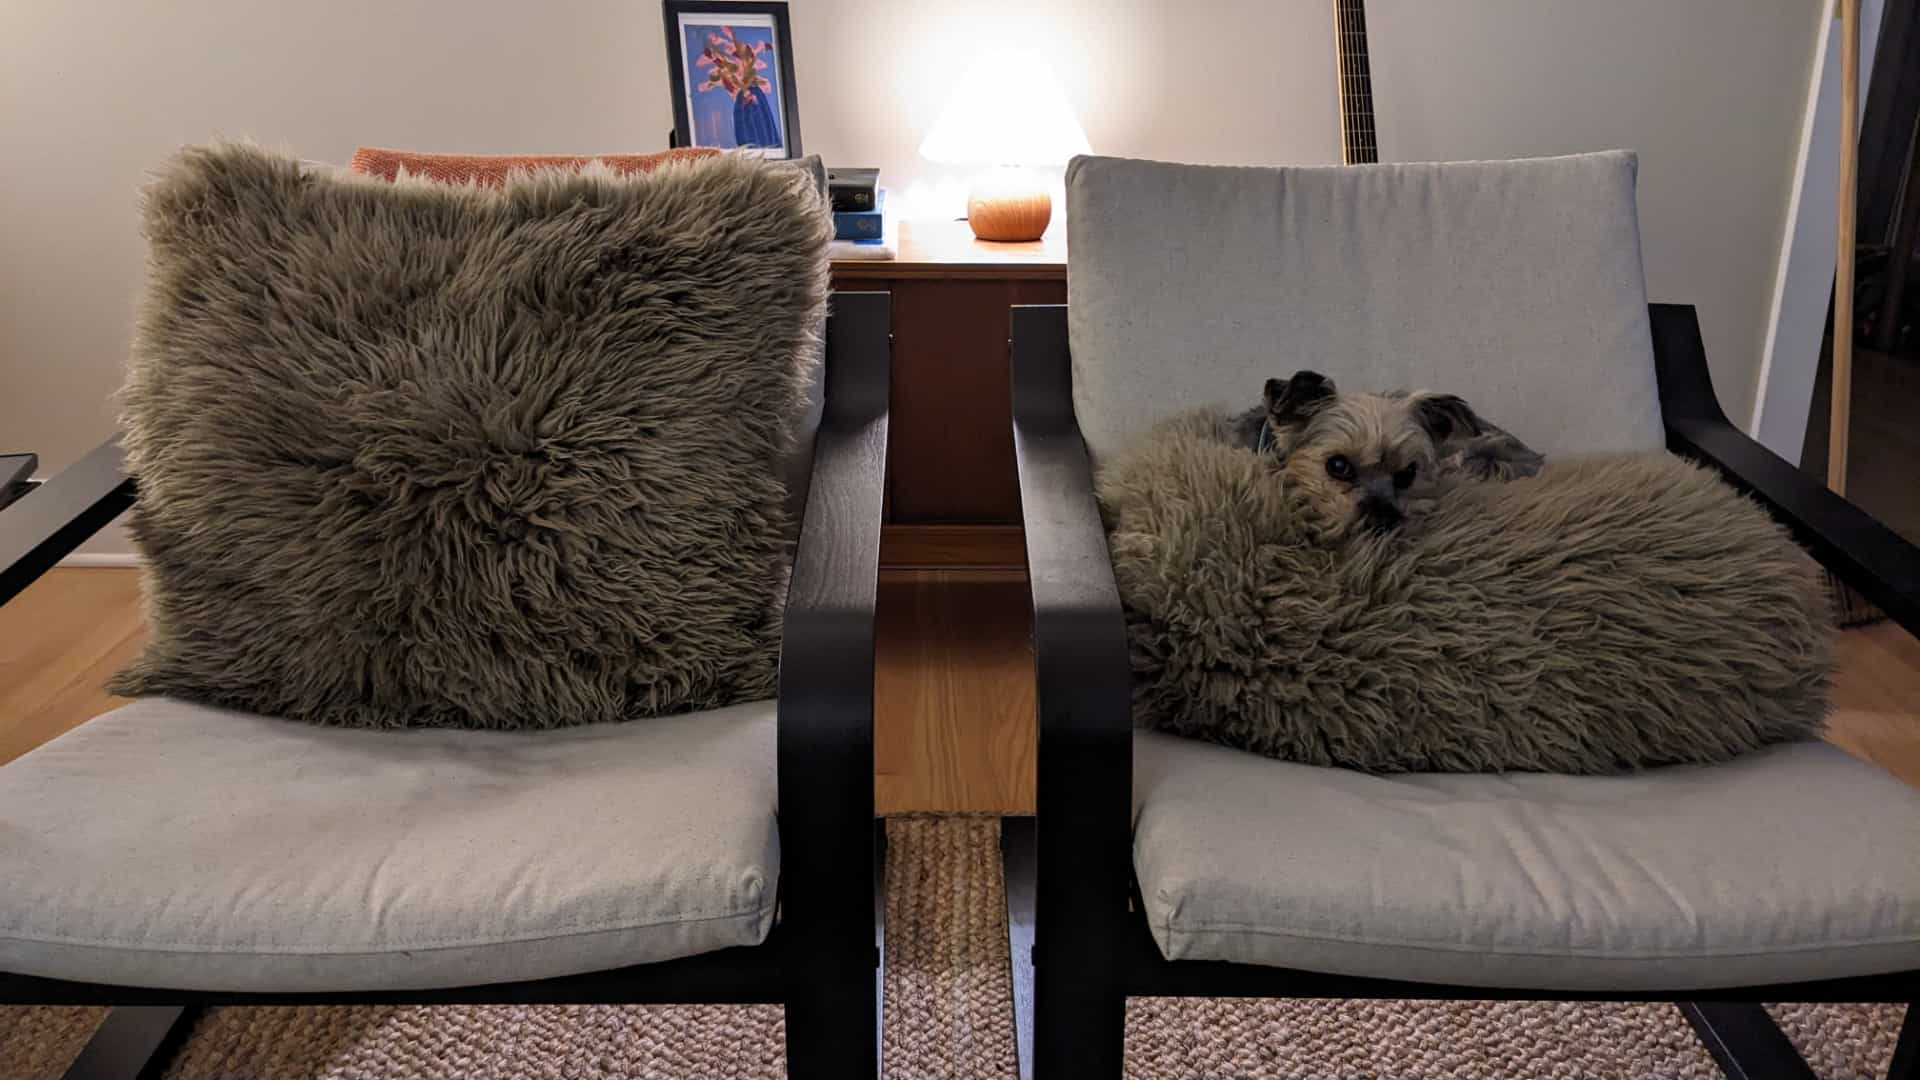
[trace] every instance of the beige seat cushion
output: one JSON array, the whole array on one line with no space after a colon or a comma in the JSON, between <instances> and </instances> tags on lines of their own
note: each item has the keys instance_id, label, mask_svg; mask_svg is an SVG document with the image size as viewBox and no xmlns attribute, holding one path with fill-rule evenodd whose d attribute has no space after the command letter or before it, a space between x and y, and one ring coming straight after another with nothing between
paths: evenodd
<instances>
[{"instance_id":1,"label":"beige seat cushion","mask_svg":"<svg viewBox=\"0 0 1920 1080\"><path fill-rule=\"evenodd\" d=\"M149 698L106 714L5 766L0 777L0 970L55 978L140 986L261 992L414 989L534 979L663 960L763 940L773 920L778 872L774 705L763 701L700 714L540 732L331 729Z\"/></svg>"},{"instance_id":2,"label":"beige seat cushion","mask_svg":"<svg viewBox=\"0 0 1920 1080\"><path fill-rule=\"evenodd\" d=\"M1157 733L1139 733L1135 743L1135 864L1152 932L1167 958L1237 961L1341 974L1476 986L1571 990L1694 990L1920 969L1920 793L1878 768L1819 742L1782 745L1722 765L1668 768L1619 777L1446 774L1375 775L1295 764Z\"/></svg>"}]
</instances>

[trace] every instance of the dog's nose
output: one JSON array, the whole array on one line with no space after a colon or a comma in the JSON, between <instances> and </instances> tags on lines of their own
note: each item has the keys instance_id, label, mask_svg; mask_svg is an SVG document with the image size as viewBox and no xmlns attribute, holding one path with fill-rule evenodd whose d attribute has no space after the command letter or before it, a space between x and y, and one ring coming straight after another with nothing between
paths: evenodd
<instances>
[{"instance_id":1,"label":"dog's nose","mask_svg":"<svg viewBox=\"0 0 1920 1080\"><path fill-rule=\"evenodd\" d=\"M1377 499L1368 499L1361 503L1360 509L1364 522L1368 527L1377 531L1386 531L1398 525L1402 519L1402 512L1395 504L1389 501Z\"/></svg>"}]
</instances>

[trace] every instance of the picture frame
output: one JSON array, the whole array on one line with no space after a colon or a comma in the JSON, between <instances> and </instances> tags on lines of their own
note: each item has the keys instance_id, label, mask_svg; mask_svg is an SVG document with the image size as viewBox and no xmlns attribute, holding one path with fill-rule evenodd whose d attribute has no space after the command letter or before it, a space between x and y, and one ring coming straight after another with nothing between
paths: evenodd
<instances>
[{"instance_id":1,"label":"picture frame","mask_svg":"<svg viewBox=\"0 0 1920 1080\"><path fill-rule=\"evenodd\" d=\"M755 153L772 158L802 157L788 3L744 0L664 0L662 5L674 118L674 147L709 147Z\"/></svg>"}]
</instances>

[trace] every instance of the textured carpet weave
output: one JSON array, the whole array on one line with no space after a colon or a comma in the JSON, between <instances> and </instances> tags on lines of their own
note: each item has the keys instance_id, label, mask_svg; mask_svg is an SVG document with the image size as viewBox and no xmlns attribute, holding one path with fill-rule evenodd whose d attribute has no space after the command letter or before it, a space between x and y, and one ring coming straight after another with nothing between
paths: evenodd
<instances>
[{"instance_id":1,"label":"textured carpet weave","mask_svg":"<svg viewBox=\"0 0 1920 1080\"><path fill-rule=\"evenodd\" d=\"M1128 1005L1127 1080L1225 1080L1229 1078L1473 1080L1604 1078L1707 1080L1721 1075L1673 1006L1522 1002L1250 1001L1215 999L1136 999ZM463 1007L220 1008L208 1011L176 1061L171 1077L360 1080L555 1077L583 1080L743 1080L783 1076L784 1023L775 1006ZM889 822L885 1049L888 1080L1006 1080L1016 1075L997 824L989 818L898 818ZM1899 1005L1774 1005L1769 1008L1822 1080L1863 1080L1884 1075L1904 1013ZM105 1013L104 1009L0 1008L0 1079L27 1080L58 1077Z\"/></svg>"},{"instance_id":2,"label":"textured carpet weave","mask_svg":"<svg viewBox=\"0 0 1920 1080\"><path fill-rule=\"evenodd\" d=\"M1018 1076L1009 973L1004 880L1000 869L998 820L992 818L914 817L889 820L886 880L885 1080L999 1080Z\"/></svg>"},{"instance_id":3,"label":"textured carpet weave","mask_svg":"<svg viewBox=\"0 0 1920 1080\"><path fill-rule=\"evenodd\" d=\"M1381 1077L1465 1080L1716 1080L1723 1076L1676 1008L1668 1004L1560 1003L1556 1002L1246 1001L1223 999L1135 999L1128 1004L1126 1080L1225 1078L1297 1078L1301 1080L1370 1080ZM1822 1080L1867 1080L1884 1076L1904 1012L1898 1005L1772 1005L1768 1008Z\"/></svg>"}]
</instances>

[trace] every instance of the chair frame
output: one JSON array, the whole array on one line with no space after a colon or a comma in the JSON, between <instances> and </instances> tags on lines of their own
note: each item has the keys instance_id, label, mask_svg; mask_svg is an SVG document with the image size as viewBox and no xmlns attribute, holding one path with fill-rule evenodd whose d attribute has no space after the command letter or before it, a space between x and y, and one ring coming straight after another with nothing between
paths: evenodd
<instances>
[{"instance_id":1,"label":"chair frame","mask_svg":"<svg viewBox=\"0 0 1920 1080\"><path fill-rule=\"evenodd\" d=\"M788 1076L835 1079L879 1076L884 837L873 812L874 617L887 443L891 333L889 293L835 293L826 327L824 392L802 525L784 615L777 706L778 825L782 855L777 922L765 942L662 962L541 980L401 991L255 993L102 985L0 972L0 1004L112 1005L116 1007L67 1076L158 1075L184 1039L199 1008L215 1005L427 1004L782 1004L786 1010ZM116 436L0 515L0 604L11 598L133 503L137 493Z\"/></svg>"},{"instance_id":2,"label":"chair frame","mask_svg":"<svg viewBox=\"0 0 1920 1080\"><path fill-rule=\"evenodd\" d=\"M1121 604L1092 483L1090 464L1073 406L1066 306L1016 306L1011 313L1013 427L1033 602L1038 732L1037 818L1007 821L1003 836L1010 924L1021 1035L1023 1077L1120 1077L1128 996L1671 1001L1680 991L1591 992L1418 983L1215 961L1166 961L1150 933L1133 868L1130 670ZM1766 507L1819 561L1910 631L1920 632L1920 550L1759 445L1729 424L1714 395L1695 313L1691 306L1649 305L1659 393L1670 451L1711 467ZM1920 971L1761 986L1699 988L1710 1001L1675 1002L1728 1075L1736 1077L1812 1077L1761 1001L1920 1001ZM1890 1077L1920 1078L1920 1011L1909 1004Z\"/></svg>"}]
</instances>

